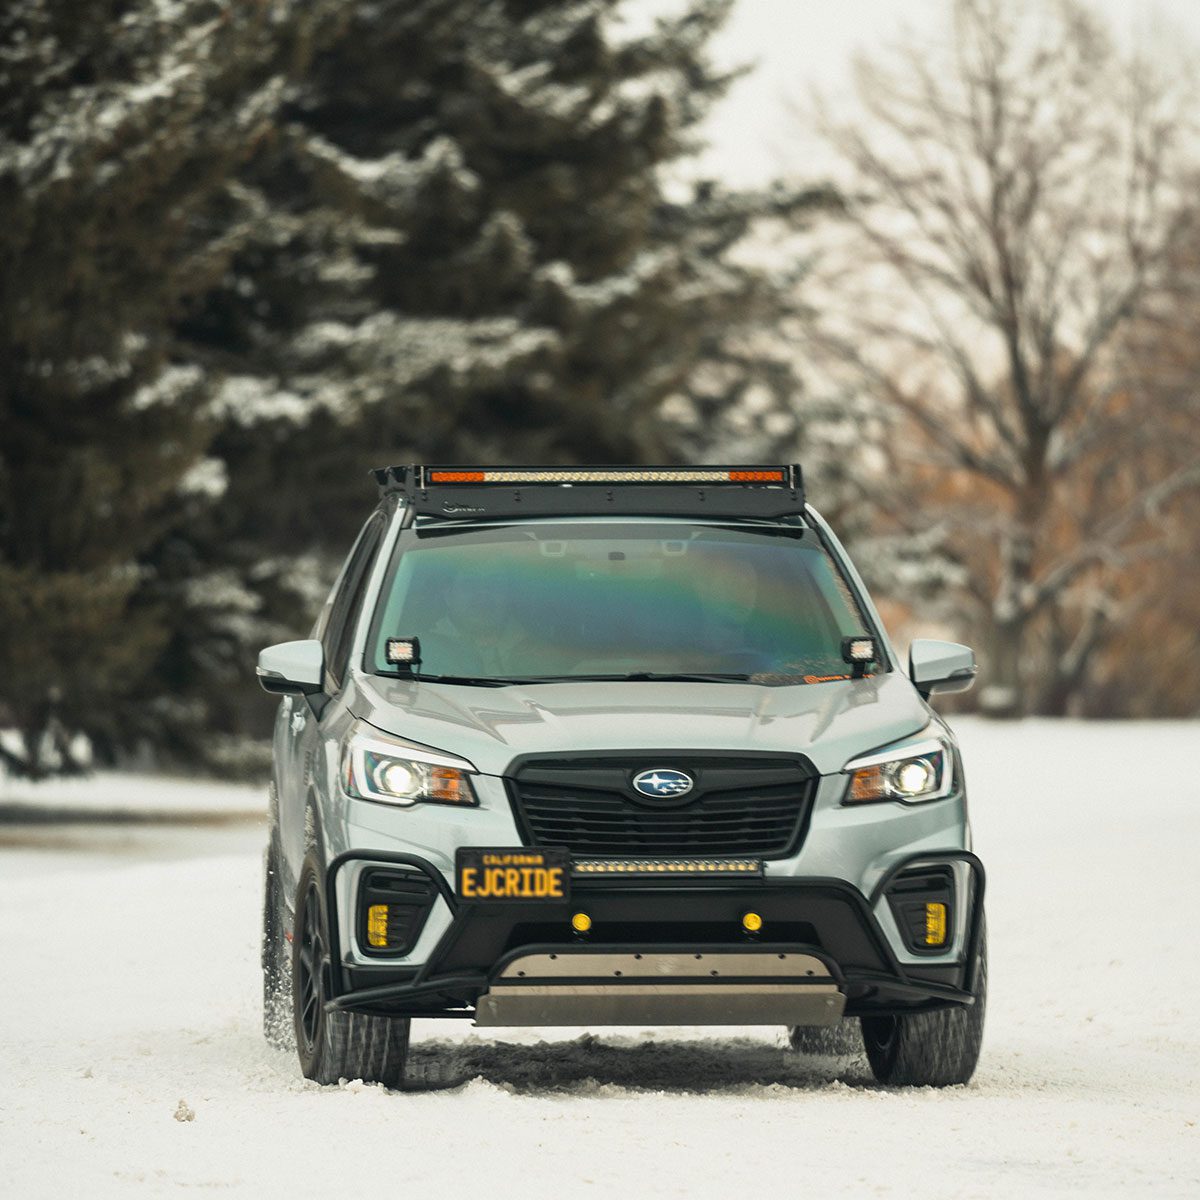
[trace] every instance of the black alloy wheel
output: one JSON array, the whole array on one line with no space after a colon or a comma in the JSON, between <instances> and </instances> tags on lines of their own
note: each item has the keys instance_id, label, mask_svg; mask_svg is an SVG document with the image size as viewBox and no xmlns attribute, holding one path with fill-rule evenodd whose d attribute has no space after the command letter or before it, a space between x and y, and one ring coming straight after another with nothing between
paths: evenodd
<instances>
[{"instance_id":1,"label":"black alloy wheel","mask_svg":"<svg viewBox=\"0 0 1200 1200\"><path fill-rule=\"evenodd\" d=\"M325 997L324 968L326 949L322 925L320 896L315 882L311 880L302 905L303 921L296 950L296 1013L297 1035L306 1051L311 1054L317 1045L322 1031L322 1020Z\"/></svg>"}]
</instances>

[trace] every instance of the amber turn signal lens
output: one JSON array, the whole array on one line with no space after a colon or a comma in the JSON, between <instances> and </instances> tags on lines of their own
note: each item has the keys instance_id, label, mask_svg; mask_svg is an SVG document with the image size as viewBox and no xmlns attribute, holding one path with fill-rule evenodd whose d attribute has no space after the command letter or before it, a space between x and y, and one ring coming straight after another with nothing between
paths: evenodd
<instances>
[{"instance_id":1,"label":"amber turn signal lens","mask_svg":"<svg viewBox=\"0 0 1200 1200\"><path fill-rule=\"evenodd\" d=\"M886 797L888 793L886 781L882 765L858 769L852 775L848 797L849 801L867 801Z\"/></svg>"},{"instance_id":2,"label":"amber turn signal lens","mask_svg":"<svg viewBox=\"0 0 1200 1200\"><path fill-rule=\"evenodd\" d=\"M744 930L749 933L755 933L761 930L763 925L763 920L760 914L753 912L746 912L742 918L742 926Z\"/></svg>"},{"instance_id":3,"label":"amber turn signal lens","mask_svg":"<svg viewBox=\"0 0 1200 1200\"><path fill-rule=\"evenodd\" d=\"M571 923L573 930L578 933L586 933L592 928L592 920L589 915L583 912L577 912L572 916Z\"/></svg>"},{"instance_id":4,"label":"amber turn signal lens","mask_svg":"<svg viewBox=\"0 0 1200 1200\"><path fill-rule=\"evenodd\" d=\"M473 804L474 800L470 787L462 772L454 768L440 767L433 767L430 772L429 794L430 798L447 803Z\"/></svg>"}]
</instances>

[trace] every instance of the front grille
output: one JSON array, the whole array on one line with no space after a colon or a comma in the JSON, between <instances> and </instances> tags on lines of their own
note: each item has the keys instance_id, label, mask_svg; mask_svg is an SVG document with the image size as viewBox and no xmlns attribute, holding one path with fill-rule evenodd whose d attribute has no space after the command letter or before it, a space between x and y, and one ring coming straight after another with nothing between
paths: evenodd
<instances>
[{"instance_id":1,"label":"front grille","mask_svg":"<svg viewBox=\"0 0 1200 1200\"><path fill-rule=\"evenodd\" d=\"M800 757L768 755L737 757L690 751L651 757L625 755L543 757L521 761L506 779L519 823L530 844L567 847L573 854L590 856L703 855L781 858L795 850L806 821L816 779L813 769ZM696 782L687 796L657 801L640 796L632 786L633 778L643 772L667 768L687 772Z\"/></svg>"}]
</instances>

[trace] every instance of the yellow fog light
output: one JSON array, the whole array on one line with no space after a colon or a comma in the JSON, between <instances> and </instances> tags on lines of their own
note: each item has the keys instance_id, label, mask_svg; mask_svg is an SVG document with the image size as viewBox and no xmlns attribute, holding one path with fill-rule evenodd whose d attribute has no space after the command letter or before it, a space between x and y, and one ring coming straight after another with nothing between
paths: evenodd
<instances>
[{"instance_id":1,"label":"yellow fog light","mask_svg":"<svg viewBox=\"0 0 1200 1200\"><path fill-rule=\"evenodd\" d=\"M367 920L367 938L369 945L375 948L386 948L388 943L388 904L375 904L368 907Z\"/></svg>"},{"instance_id":2,"label":"yellow fog light","mask_svg":"<svg viewBox=\"0 0 1200 1200\"><path fill-rule=\"evenodd\" d=\"M941 946L946 942L947 926L947 908L944 902L927 902L925 906L925 944L929 946Z\"/></svg>"},{"instance_id":3,"label":"yellow fog light","mask_svg":"<svg viewBox=\"0 0 1200 1200\"><path fill-rule=\"evenodd\" d=\"M592 928L592 920L589 915L583 912L577 912L572 916L571 921L573 930L578 933L586 933Z\"/></svg>"},{"instance_id":4,"label":"yellow fog light","mask_svg":"<svg viewBox=\"0 0 1200 1200\"><path fill-rule=\"evenodd\" d=\"M744 930L749 933L755 933L761 930L763 923L761 915L755 912L746 912L742 918L742 926Z\"/></svg>"}]
</instances>

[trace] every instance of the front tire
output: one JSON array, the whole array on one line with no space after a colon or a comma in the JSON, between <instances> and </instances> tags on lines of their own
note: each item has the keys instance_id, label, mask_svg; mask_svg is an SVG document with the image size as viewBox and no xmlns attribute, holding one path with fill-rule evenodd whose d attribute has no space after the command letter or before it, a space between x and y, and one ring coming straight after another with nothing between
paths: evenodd
<instances>
[{"instance_id":1,"label":"front tire","mask_svg":"<svg viewBox=\"0 0 1200 1200\"><path fill-rule=\"evenodd\" d=\"M265 1040L276 1049L291 1049L293 1042L293 1025L291 1008L290 963L286 949L285 926L278 845L273 832L264 857L264 892L261 964L263 989L262 1027Z\"/></svg>"},{"instance_id":2,"label":"front tire","mask_svg":"<svg viewBox=\"0 0 1200 1200\"><path fill-rule=\"evenodd\" d=\"M967 1083L975 1071L981 1048L986 1002L987 980L986 933L981 927L975 979L976 997L974 1005L950 1007L906 1015L861 1018L863 1040L868 1060L876 1080L887 1085L941 1087Z\"/></svg>"},{"instance_id":3,"label":"front tire","mask_svg":"<svg viewBox=\"0 0 1200 1200\"><path fill-rule=\"evenodd\" d=\"M789 1046L797 1052L810 1055L843 1056L854 1054L859 1050L861 1040L859 1030L855 1027L857 1023L853 1018L843 1018L837 1025L816 1027L798 1026L788 1027Z\"/></svg>"},{"instance_id":4,"label":"front tire","mask_svg":"<svg viewBox=\"0 0 1200 1200\"><path fill-rule=\"evenodd\" d=\"M409 1043L410 1020L377 1015L324 1010L330 994L331 969L326 908L320 882L320 872L314 859L307 860L298 885L292 961L292 991L295 1038L302 1074L320 1084L331 1084L343 1079L359 1079L395 1088L403 1083Z\"/></svg>"}]
</instances>

